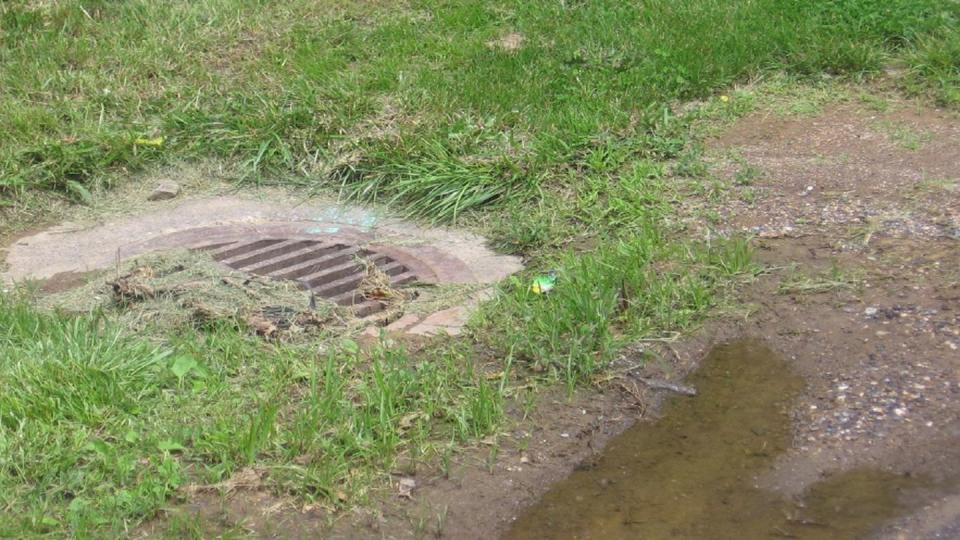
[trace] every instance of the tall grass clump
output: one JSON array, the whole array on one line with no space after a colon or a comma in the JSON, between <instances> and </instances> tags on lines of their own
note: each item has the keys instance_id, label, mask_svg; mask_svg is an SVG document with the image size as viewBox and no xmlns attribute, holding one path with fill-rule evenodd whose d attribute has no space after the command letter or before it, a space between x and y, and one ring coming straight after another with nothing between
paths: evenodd
<instances>
[{"instance_id":1,"label":"tall grass clump","mask_svg":"<svg viewBox=\"0 0 960 540\"><path fill-rule=\"evenodd\" d=\"M0 536L17 535L21 529L40 531L62 527L84 530L109 516L122 519L151 513L180 484L179 464L154 446L153 453L144 449L141 416L150 414L151 403L161 399L161 393L176 382L167 368L173 359L170 352L122 335L119 329L111 328L94 316L72 318L42 313L5 295L0 297L0 503L5 509L0 518ZM152 454L146 463L140 460Z\"/></svg>"},{"instance_id":2,"label":"tall grass clump","mask_svg":"<svg viewBox=\"0 0 960 540\"><path fill-rule=\"evenodd\" d=\"M950 32L938 37L927 36L920 39L918 46L908 56L909 70L905 78L908 89L917 94L931 94L941 105L952 107L960 106L960 32Z\"/></svg>"},{"instance_id":3,"label":"tall grass clump","mask_svg":"<svg viewBox=\"0 0 960 540\"><path fill-rule=\"evenodd\" d=\"M727 240L709 245L667 243L653 233L604 244L594 251L585 253L568 252L555 260L556 287L544 295L530 286L529 276L511 278L499 299L485 306L482 326L492 345L525 361L537 371L546 370L571 385L589 378L607 365L624 343L642 338L659 337L688 327L700 319L717 300L719 289L729 283L732 277L752 270L750 249L744 240Z\"/></svg>"},{"instance_id":4,"label":"tall grass clump","mask_svg":"<svg viewBox=\"0 0 960 540\"><path fill-rule=\"evenodd\" d=\"M504 199L519 190L518 171L512 170L508 161L502 159L497 162L471 162L456 156L443 146L435 145L424 155L397 155L387 158L383 162L363 163L342 167L332 176L340 181L340 195L348 200L383 203L399 209L408 217L422 218L435 223L454 223L464 213Z\"/></svg>"}]
</instances>

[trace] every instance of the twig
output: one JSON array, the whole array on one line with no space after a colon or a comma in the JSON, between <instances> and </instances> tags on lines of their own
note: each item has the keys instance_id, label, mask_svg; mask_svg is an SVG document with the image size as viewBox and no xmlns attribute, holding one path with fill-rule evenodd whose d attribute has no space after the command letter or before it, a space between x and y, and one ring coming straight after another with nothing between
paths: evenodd
<instances>
[{"instance_id":1,"label":"twig","mask_svg":"<svg viewBox=\"0 0 960 540\"><path fill-rule=\"evenodd\" d=\"M650 338L646 338L637 340L638 343L653 342L660 342L671 343L676 341L680 338L681 334L680 332L672 332L669 336Z\"/></svg>"},{"instance_id":2,"label":"twig","mask_svg":"<svg viewBox=\"0 0 960 540\"><path fill-rule=\"evenodd\" d=\"M645 385L649 388L656 390L666 390L689 396L696 396L697 392L696 388L686 385L675 383L660 379L642 377L631 373L634 370L643 366L636 366L624 372Z\"/></svg>"},{"instance_id":3,"label":"twig","mask_svg":"<svg viewBox=\"0 0 960 540\"><path fill-rule=\"evenodd\" d=\"M665 341L665 345L670 351L674 356L676 360L678 363L682 362L680 355L676 349L675 349L671 343Z\"/></svg>"},{"instance_id":4,"label":"twig","mask_svg":"<svg viewBox=\"0 0 960 540\"><path fill-rule=\"evenodd\" d=\"M697 396L697 391L695 387L668 382L663 380L635 377L640 381L652 389L657 389L666 390L682 394L688 396Z\"/></svg>"},{"instance_id":5,"label":"twig","mask_svg":"<svg viewBox=\"0 0 960 540\"><path fill-rule=\"evenodd\" d=\"M623 391L631 396L635 402L635 406L640 410L640 417L645 416L646 410L646 404L642 394L637 387L635 381L632 385L632 388L623 382L621 381L619 385Z\"/></svg>"}]
</instances>

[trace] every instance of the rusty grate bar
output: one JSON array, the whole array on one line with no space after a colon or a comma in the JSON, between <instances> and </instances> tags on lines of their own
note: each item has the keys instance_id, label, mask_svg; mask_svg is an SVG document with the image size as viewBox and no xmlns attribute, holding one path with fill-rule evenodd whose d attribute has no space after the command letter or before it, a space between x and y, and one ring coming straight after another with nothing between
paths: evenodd
<instances>
[{"instance_id":1,"label":"rusty grate bar","mask_svg":"<svg viewBox=\"0 0 960 540\"><path fill-rule=\"evenodd\" d=\"M223 250L215 251L213 256L215 260L221 261L254 251L282 242L282 239L264 239L248 243L242 244L235 243L229 244L230 248Z\"/></svg>"},{"instance_id":2,"label":"rusty grate bar","mask_svg":"<svg viewBox=\"0 0 960 540\"><path fill-rule=\"evenodd\" d=\"M264 262L274 260L279 257L285 256L316 244L316 242L304 241L297 241L295 242L282 242L261 250L254 251L231 259L220 261L239 269L247 270Z\"/></svg>"},{"instance_id":3,"label":"rusty grate bar","mask_svg":"<svg viewBox=\"0 0 960 540\"><path fill-rule=\"evenodd\" d=\"M358 256L362 257L364 254L358 247L345 247L344 249L340 249L302 264L296 266L283 271L278 271L274 273L275 276L282 279L299 280L306 276L313 274L324 269L355 260Z\"/></svg>"},{"instance_id":4,"label":"rusty grate bar","mask_svg":"<svg viewBox=\"0 0 960 540\"><path fill-rule=\"evenodd\" d=\"M348 244L325 242L309 239L265 238L253 240L213 244L197 248L211 253L214 259L236 270L277 279L294 280L318 296L344 306L353 306L357 317L366 317L383 310L386 306L382 301L364 298L358 288L364 277L364 266L357 258L365 258L368 264L374 264L388 276L393 287L417 281L418 276L409 268L385 254Z\"/></svg>"}]
</instances>

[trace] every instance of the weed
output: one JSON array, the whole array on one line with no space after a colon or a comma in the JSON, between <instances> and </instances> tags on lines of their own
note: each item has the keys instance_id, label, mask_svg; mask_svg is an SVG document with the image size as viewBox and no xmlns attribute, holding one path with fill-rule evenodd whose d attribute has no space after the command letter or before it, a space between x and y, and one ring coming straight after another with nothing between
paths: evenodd
<instances>
[{"instance_id":1,"label":"weed","mask_svg":"<svg viewBox=\"0 0 960 540\"><path fill-rule=\"evenodd\" d=\"M278 400L274 398L265 403L258 406L257 411L248 418L249 427L240 440L241 463L247 465L254 463L260 449L268 443L274 432Z\"/></svg>"},{"instance_id":2,"label":"weed","mask_svg":"<svg viewBox=\"0 0 960 540\"><path fill-rule=\"evenodd\" d=\"M912 151L917 151L921 149L923 145L931 141L933 136L931 133L918 132L902 124L885 121L879 123L880 129L885 132L892 141L902 148Z\"/></svg>"},{"instance_id":3,"label":"weed","mask_svg":"<svg viewBox=\"0 0 960 540\"><path fill-rule=\"evenodd\" d=\"M762 171L758 168L745 162L742 162L734 177L734 183L739 186L748 186L753 184L755 180L762 176Z\"/></svg>"},{"instance_id":4,"label":"weed","mask_svg":"<svg viewBox=\"0 0 960 540\"><path fill-rule=\"evenodd\" d=\"M834 263L828 271L813 275L807 275L799 272L794 269L781 282L779 289L780 294L813 294L843 290L857 290L862 286L863 276L845 271Z\"/></svg>"},{"instance_id":5,"label":"weed","mask_svg":"<svg viewBox=\"0 0 960 540\"><path fill-rule=\"evenodd\" d=\"M2 388L0 446L8 457L0 468L0 498L9 511L0 521L4 535L20 536L23 532L62 529L82 535L127 529L157 510L177 488L189 482L218 481L245 467L269 467L271 482L288 492L343 504L377 477L356 468L386 469L401 449L415 454L428 438L460 440L485 436L495 429L503 415L504 383L478 378L459 350L443 348L415 361L403 349L380 347L366 354L347 344L332 352L311 369L304 361L309 346L269 346L228 326L183 333L167 347L157 348L127 336L95 315L74 317L41 313L26 304L4 296L0 298L0 354L4 381L18 381Z\"/></svg>"},{"instance_id":6,"label":"weed","mask_svg":"<svg viewBox=\"0 0 960 540\"><path fill-rule=\"evenodd\" d=\"M698 146L692 146L682 154L674 165L672 171L674 175L691 178L701 178L706 177L709 169L707 165L702 158L702 149Z\"/></svg>"},{"instance_id":7,"label":"weed","mask_svg":"<svg viewBox=\"0 0 960 540\"><path fill-rule=\"evenodd\" d=\"M930 192L935 193L946 192L950 193L958 191L960 188L960 181L943 178L924 178L916 184L913 188L915 191L924 192Z\"/></svg>"},{"instance_id":8,"label":"weed","mask_svg":"<svg viewBox=\"0 0 960 540\"><path fill-rule=\"evenodd\" d=\"M134 520L155 510L182 481L180 462L169 452L176 448L148 421L136 420L147 403L164 401L164 392L175 391L176 379L168 370L173 352L121 336L119 329L103 326L97 315L71 319L36 312L22 303L0 295L0 370L3 374L0 384L0 447L6 457L0 467L0 498L7 511L0 520L0 532L5 536L19 536L15 531L50 530L62 527L81 531L96 527L105 520Z\"/></svg>"},{"instance_id":9,"label":"weed","mask_svg":"<svg viewBox=\"0 0 960 540\"><path fill-rule=\"evenodd\" d=\"M557 217L548 212L530 209L528 203L519 202L503 212L497 221L493 233L495 245L500 251L510 254L527 254L541 250L555 243L558 236L556 229L561 228L556 223Z\"/></svg>"},{"instance_id":10,"label":"weed","mask_svg":"<svg viewBox=\"0 0 960 540\"><path fill-rule=\"evenodd\" d=\"M531 437L529 434L525 434L518 444L518 450L521 454L526 452L528 449L531 441Z\"/></svg>"},{"instance_id":11,"label":"weed","mask_svg":"<svg viewBox=\"0 0 960 540\"><path fill-rule=\"evenodd\" d=\"M443 537L443 532L446 525L449 507L448 505L444 505L442 510L437 513L436 520L436 525L434 535L437 539Z\"/></svg>"},{"instance_id":12,"label":"weed","mask_svg":"<svg viewBox=\"0 0 960 540\"><path fill-rule=\"evenodd\" d=\"M495 469L496 465L499 455L500 447L498 442L494 442L489 451L486 459L486 463L487 469L489 474L494 474Z\"/></svg>"},{"instance_id":13,"label":"weed","mask_svg":"<svg viewBox=\"0 0 960 540\"><path fill-rule=\"evenodd\" d=\"M865 105L869 109L881 113L886 112L890 109L890 105L889 101L881 97L865 92L858 96L861 103Z\"/></svg>"},{"instance_id":14,"label":"weed","mask_svg":"<svg viewBox=\"0 0 960 540\"><path fill-rule=\"evenodd\" d=\"M447 445L444 449L441 455L440 465L443 476L446 480L450 478L452 464L453 450L452 445Z\"/></svg>"},{"instance_id":15,"label":"weed","mask_svg":"<svg viewBox=\"0 0 960 540\"><path fill-rule=\"evenodd\" d=\"M519 184L518 172L507 162L497 163L469 163L452 155L445 148L436 146L426 155L416 158L407 155L401 156L368 166L362 164L338 171L333 178L340 183L341 195L347 199L379 202L402 209L407 216L426 218L434 222L454 223L465 211L478 208L505 199L512 194Z\"/></svg>"},{"instance_id":16,"label":"weed","mask_svg":"<svg viewBox=\"0 0 960 540\"><path fill-rule=\"evenodd\" d=\"M853 227L851 236L853 240L860 242L864 246L868 246L874 234L875 234L881 230L883 225L881 217L872 216L865 219L865 224L861 226Z\"/></svg>"},{"instance_id":17,"label":"weed","mask_svg":"<svg viewBox=\"0 0 960 540\"><path fill-rule=\"evenodd\" d=\"M953 31L946 31L919 37L917 47L906 55L910 69L902 84L909 91L915 94L932 94L940 104L953 107L960 105L960 57L960 33ZM956 24L956 14L948 11L940 14L941 18L952 17L952 24Z\"/></svg>"},{"instance_id":18,"label":"weed","mask_svg":"<svg viewBox=\"0 0 960 540\"><path fill-rule=\"evenodd\" d=\"M610 362L621 339L642 337L648 332L689 326L711 304L716 288L726 277L746 272L751 268L749 247L742 241L722 242L713 246L689 246L685 250L667 242L650 226L644 236L603 245L592 253L569 253L560 257L553 267L559 268L556 288L548 295L537 295L523 278L511 278L498 300L487 305L487 326L491 334L491 344L498 347L508 347L519 359L529 361L535 369L546 369L570 385L587 378Z\"/></svg>"},{"instance_id":19,"label":"weed","mask_svg":"<svg viewBox=\"0 0 960 540\"><path fill-rule=\"evenodd\" d=\"M534 390L526 389L523 391L521 403L523 412L523 420L529 418L536 407L537 402L536 400L537 394Z\"/></svg>"}]
</instances>

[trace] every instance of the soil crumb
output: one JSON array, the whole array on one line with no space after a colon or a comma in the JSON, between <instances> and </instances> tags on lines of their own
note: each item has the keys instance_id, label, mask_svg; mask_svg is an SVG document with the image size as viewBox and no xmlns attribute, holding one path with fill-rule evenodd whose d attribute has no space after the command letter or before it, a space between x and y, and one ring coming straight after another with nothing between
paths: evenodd
<instances>
[{"instance_id":1,"label":"soil crumb","mask_svg":"<svg viewBox=\"0 0 960 540\"><path fill-rule=\"evenodd\" d=\"M518 519L505 539L547 538L759 538L774 537L816 539L860 538L902 512L900 491L919 485L919 479L867 468L843 473L817 483L800 500L789 500L754 486L753 480L790 446L792 433L789 406L804 388L802 377L791 372L784 361L759 341L745 340L716 347L690 381L702 392L697 398L677 397L665 405L662 418L653 425L641 423L613 440L601 456L555 486L543 499Z\"/></svg>"}]
</instances>

